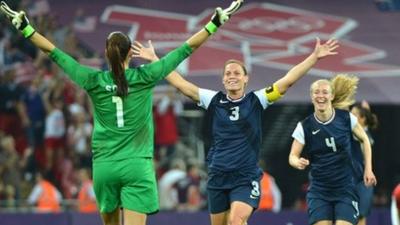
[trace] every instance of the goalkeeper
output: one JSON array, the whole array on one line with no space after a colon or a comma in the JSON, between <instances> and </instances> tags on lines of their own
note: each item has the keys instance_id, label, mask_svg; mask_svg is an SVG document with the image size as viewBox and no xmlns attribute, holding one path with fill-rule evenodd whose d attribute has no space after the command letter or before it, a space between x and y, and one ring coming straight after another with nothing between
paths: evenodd
<instances>
[{"instance_id":1,"label":"goalkeeper","mask_svg":"<svg viewBox=\"0 0 400 225\"><path fill-rule=\"evenodd\" d=\"M71 57L56 47L47 39L37 32L29 22L24 11L15 11L9 8L5 2L1 2L0 9L10 20L15 28L21 31L22 35L44 52L67 74L69 78L86 91L90 97L94 108L94 127L92 139L94 188L99 210L104 224L111 225L120 225L120 208L123 209L124 224L135 225L145 225L148 214L155 213L159 210L157 188L153 160L153 140L154 132L152 116L152 91L157 82L165 77L171 72L185 59L191 55L193 51L199 47L228 20L233 13L241 6L243 0L235 0L228 9L217 8L210 22L201 30L192 36L181 46L173 50L159 61L136 68L128 67L133 52L130 38L122 32L113 32L109 34L106 40L105 54L111 71L100 71L81 65Z\"/></svg>"}]
</instances>

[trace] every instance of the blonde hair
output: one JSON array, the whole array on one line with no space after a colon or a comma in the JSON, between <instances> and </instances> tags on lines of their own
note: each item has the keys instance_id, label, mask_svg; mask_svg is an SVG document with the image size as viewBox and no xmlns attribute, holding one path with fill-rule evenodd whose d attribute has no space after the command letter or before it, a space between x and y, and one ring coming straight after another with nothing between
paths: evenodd
<instances>
[{"instance_id":1,"label":"blonde hair","mask_svg":"<svg viewBox=\"0 0 400 225\"><path fill-rule=\"evenodd\" d=\"M310 89L310 93L311 95L316 86L318 86L322 84L326 84L330 86L330 90L333 95L333 89L334 89L331 82L329 80L325 79L320 79L315 81L311 84Z\"/></svg>"},{"instance_id":2,"label":"blonde hair","mask_svg":"<svg viewBox=\"0 0 400 225\"><path fill-rule=\"evenodd\" d=\"M346 74L338 74L330 80L331 84L332 88L333 87L332 91L334 94L334 98L332 102L333 107L335 108L348 110L351 105L355 103L355 96L357 89L359 81L359 78L354 75Z\"/></svg>"},{"instance_id":3,"label":"blonde hair","mask_svg":"<svg viewBox=\"0 0 400 225\"><path fill-rule=\"evenodd\" d=\"M321 84L327 84L330 86L331 94L334 95L334 99L332 101L332 105L334 108L348 110L351 105L355 103L355 94L358 86L359 78L353 75L345 74L338 74L329 80L325 79L321 79L314 82L312 84L310 87L310 91L311 95L315 87Z\"/></svg>"}]
</instances>

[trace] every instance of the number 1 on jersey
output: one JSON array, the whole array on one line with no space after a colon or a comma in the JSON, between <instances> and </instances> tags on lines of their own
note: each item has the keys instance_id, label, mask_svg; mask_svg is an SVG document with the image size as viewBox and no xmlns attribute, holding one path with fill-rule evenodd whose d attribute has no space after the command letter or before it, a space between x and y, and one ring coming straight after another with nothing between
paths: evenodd
<instances>
[{"instance_id":1,"label":"number 1 on jersey","mask_svg":"<svg viewBox=\"0 0 400 225\"><path fill-rule=\"evenodd\" d=\"M117 127L122 127L124 126L123 109L123 103L122 99L118 96L113 96L112 98L112 102L116 104L116 113L117 123Z\"/></svg>"}]
</instances>

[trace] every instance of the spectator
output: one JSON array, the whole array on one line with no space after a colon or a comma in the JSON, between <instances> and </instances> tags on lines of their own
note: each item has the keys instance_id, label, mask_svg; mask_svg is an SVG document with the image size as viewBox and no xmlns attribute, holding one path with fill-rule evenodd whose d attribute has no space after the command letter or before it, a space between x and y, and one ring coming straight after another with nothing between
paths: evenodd
<instances>
[{"instance_id":1,"label":"spectator","mask_svg":"<svg viewBox=\"0 0 400 225\"><path fill-rule=\"evenodd\" d=\"M87 119L86 114L83 107L78 111L71 115L72 122L69 126L67 132L67 142L69 149L73 151L74 155L76 155L79 163L80 161L80 166L89 167L91 166L91 157L90 140L92 132L92 125Z\"/></svg>"},{"instance_id":2,"label":"spectator","mask_svg":"<svg viewBox=\"0 0 400 225\"><path fill-rule=\"evenodd\" d=\"M45 92L43 97L47 113L45 125L45 156L46 162L45 169L50 170L53 166L54 154L63 150L64 143L65 127L65 118L62 110L64 105L62 97L58 94L60 90L55 90L50 89ZM50 92L54 91L56 92Z\"/></svg>"},{"instance_id":3,"label":"spectator","mask_svg":"<svg viewBox=\"0 0 400 225\"><path fill-rule=\"evenodd\" d=\"M16 147L18 152L21 153L26 147L25 143L25 138L23 134L22 127L27 127L30 122L28 116L27 116L24 102L22 100L22 96L25 90L22 86L16 84L15 79L15 70L12 68L8 68L3 71L4 73L1 78L0 89L0 129L6 134L12 135L16 141L17 145Z\"/></svg>"},{"instance_id":4,"label":"spectator","mask_svg":"<svg viewBox=\"0 0 400 225\"><path fill-rule=\"evenodd\" d=\"M65 199L72 199L77 193L77 182L72 154L72 152L65 149L60 149L55 156L54 166L52 172L55 176L54 184L59 187Z\"/></svg>"},{"instance_id":5,"label":"spectator","mask_svg":"<svg viewBox=\"0 0 400 225\"><path fill-rule=\"evenodd\" d=\"M52 212L60 212L60 206L62 198L61 194L53 184L45 178L43 172L38 172L36 175L36 184L33 188L27 200L30 205L35 205L37 212L47 213Z\"/></svg>"},{"instance_id":6,"label":"spectator","mask_svg":"<svg viewBox=\"0 0 400 225\"><path fill-rule=\"evenodd\" d=\"M90 177L90 174L89 169L83 168L79 170L79 178L81 186L80 189L78 196L78 208L79 212L86 213L92 213L97 212L96 200L92 181Z\"/></svg>"},{"instance_id":7,"label":"spectator","mask_svg":"<svg viewBox=\"0 0 400 225\"><path fill-rule=\"evenodd\" d=\"M31 82L27 90L22 97L23 102L26 106L27 115L30 122L26 127L28 143L31 148L35 149L39 146L43 146L44 137L44 133L45 121L46 113L40 90L40 84L42 83L44 71L42 67L41 69L37 70L39 75L34 78Z\"/></svg>"},{"instance_id":8,"label":"spectator","mask_svg":"<svg viewBox=\"0 0 400 225\"><path fill-rule=\"evenodd\" d=\"M90 116L89 117L93 116L92 115L91 107L89 105L89 101L88 96L85 92L80 89L76 89L74 86L70 88L75 90L74 91L73 102L68 106L68 110L72 117L77 113L82 112Z\"/></svg>"},{"instance_id":9,"label":"spectator","mask_svg":"<svg viewBox=\"0 0 400 225\"><path fill-rule=\"evenodd\" d=\"M259 206L259 210L272 211L276 213L280 212L281 208L281 201L282 197L279 188L276 183L274 178L269 174L265 171L263 171L263 174L260 185L261 185L261 197Z\"/></svg>"},{"instance_id":10,"label":"spectator","mask_svg":"<svg viewBox=\"0 0 400 225\"><path fill-rule=\"evenodd\" d=\"M0 139L0 145L1 147L0 156L3 167L2 173L0 174L2 181L6 184L5 186L8 191L10 197L10 193L13 193L13 199L20 199L21 179L22 178L21 171L25 168L27 159L32 152L30 149L25 151L22 159L18 154L15 147L15 142L13 137L9 135L4 137Z\"/></svg>"},{"instance_id":11,"label":"spectator","mask_svg":"<svg viewBox=\"0 0 400 225\"><path fill-rule=\"evenodd\" d=\"M175 89L169 89L167 95L164 95L162 99L156 104L154 112L155 130L155 143L156 147L155 149L156 153L156 157L161 160L162 159L167 159L173 154L175 150L175 146L178 140L178 133L177 120L176 116L180 114L183 110L183 106L182 102L178 98Z\"/></svg>"},{"instance_id":12,"label":"spectator","mask_svg":"<svg viewBox=\"0 0 400 225\"><path fill-rule=\"evenodd\" d=\"M281 210L281 192L275 181L275 180L267 171L266 165L265 161L261 160L259 162L259 166L261 167L263 171L263 175L260 182L261 194L259 208L261 210L269 211L278 212Z\"/></svg>"},{"instance_id":13,"label":"spectator","mask_svg":"<svg viewBox=\"0 0 400 225\"><path fill-rule=\"evenodd\" d=\"M159 189L160 205L160 209L165 210L173 210L177 208L178 204L178 196L177 191L174 185L176 182L186 177L186 164L182 159L178 158L172 161L171 165L170 170L163 174L163 175L159 181Z\"/></svg>"},{"instance_id":14,"label":"spectator","mask_svg":"<svg viewBox=\"0 0 400 225\"><path fill-rule=\"evenodd\" d=\"M193 160L187 167L187 174L184 178L177 181L174 186L176 188L178 196L178 202L177 211L195 211L199 210L203 207L205 202L200 190L200 185L202 177L201 176L201 171L198 163Z\"/></svg>"},{"instance_id":15,"label":"spectator","mask_svg":"<svg viewBox=\"0 0 400 225\"><path fill-rule=\"evenodd\" d=\"M11 39L13 40L9 40L4 43L4 53L5 51L4 60L4 64L10 66L16 63L28 61L27 60L28 57L24 54L18 49L18 45L20 44L18 39Z\"/></svg>"}]
</instances>

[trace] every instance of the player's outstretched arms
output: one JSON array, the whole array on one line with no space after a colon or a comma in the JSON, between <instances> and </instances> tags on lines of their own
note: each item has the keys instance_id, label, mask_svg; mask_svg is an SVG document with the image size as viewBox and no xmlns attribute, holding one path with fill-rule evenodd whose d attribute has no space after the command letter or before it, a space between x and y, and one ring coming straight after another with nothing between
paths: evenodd
<instances>
[{"instance_id":1,"label":"player's outstretched arms","mask_svg":"<svg viewBox=\"0 0 400 225\"><path fill-rule=\"evenodd\" d=\"M300 170L304 170L309 164L309 160L306 159L302 157L300 157L304 145L295 139L294 139L292 144L291 151L289 155L289 163L292 167Z\"/></svg>"},{"instance_id":2,"label":"player's outstretched arms","mask_svg":"<svg viewBox=\"0 0 400 225\"><path fill-rule=\"evenodd\" d=\"M178 72L174 71L173 70L166 78L166 79L170 84L176 88L182 93L193 100L197 102L199 101L199 87L198 87L192 83L183 78ZM145 46L140 43L141 42L135 41L133 46L132 44L132 57L136 58L140 58L151 62L158 61L159 59L155 52L154 48L151 41L149 39L148 43L148 47Z\"/></svg>"},{"instance_id":3,"label":"player's outstretched arms","mask_svg":"<svg viewBox=\"0 0 400 225\"><path fill-rule=\"evenodd\" d=\"M214 13L210 21L205 25L204 29L201 30L195 34L186 41L193 50L197 49L202 44L207 40L209 36L217 32L218 28L227 22L234 13L237 12L242 5L244 0L236 0L231 3L230 7L223 9L219 7L216 8Z\"/></svg>"},{"instance_id":4,"label":"player's outstretched arms","mask_svg":"<svg viewBox=\"0 0 400 225\"><path fill-rule=\"evenodd\" d=\"M280 94L284 94L288 89L291 86L298 80L302 77L316 64L318 60L329 56L338 54L336 50L339 46L337 40L333 39L329 40L323 44L321 44L320 39L316 37L316 42L315 47L312 53L303 61L295 66L283 77L274 83L274 86L278 89Z\"/></svg>"},{"instance_id":5,"label":"player's outstretched arms","mask_svg":"<svg viewBox=\"0 0 400 225\"><path fill-rule=\"evenodd\" d=\"M7 17L11 22L15 28L21 31L22 35L26 38L31 40L34 45L35 45L44 52L48 54L52 51L55 47L50 41L41 35L37 32L35 30L31 25L24 11L20 11L18 12L9 8L9 6L3 1L1 1L0 5L0 9Z\"/></svg>"}]
</instances>

